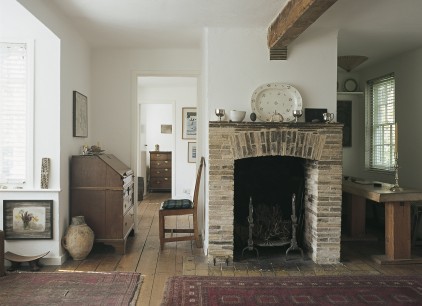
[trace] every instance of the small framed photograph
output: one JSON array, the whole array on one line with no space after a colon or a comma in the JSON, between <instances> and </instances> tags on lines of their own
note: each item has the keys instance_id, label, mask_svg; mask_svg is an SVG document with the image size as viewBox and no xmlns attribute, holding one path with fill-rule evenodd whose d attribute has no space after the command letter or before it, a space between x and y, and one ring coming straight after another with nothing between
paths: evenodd
<instances>
[{"instance_id":1,"label":"small framed photograph","mask_svg":"<svg viewBox=\"0 0 422 306\"><path fill-rule=\"evenodd\" d=\"M196 108L183 108L182 111L182 139L196 139L197 129L197 112Z\"/></svg>"},{"instance_id":2,"label":"small framed photograph","mask_svg":"<svg viewBox=\"0 0 422 306\"><path fill-rule=\"evenodd\" d=\"M73 91L73 137L88 137L88 114L87 97L76 91Z\"/></svg>"},{"instance_id":3,"label":"small framed photograph","mask_svg":"<svg viewBox=\"0 0 422 306\"><path fill-rule=\"evenodd\" d=\"M161 127L161 133L164 134L172 134L172 125L162 124Z\"/></svg>"},{"instance_id":4,"label":"small framed photograph","mask_svg":"<svg viewBox=\"0 0 422 306\"><path fill-rule=\"evenodd\" d=\"M196 155L197 157L196 150L197 152L196 142L189 142L188 145L188 163L196 163Z\"/></svg>"},{"instance_id":5,"label":"small framed photograph","mask_svg":"<svg viewBox=\"0 0 422 306\"><path fill-rule=\"evenodd\" d=\"M3 222L5 238L7 240L30 239L53 239L53 200L3 200Z\"/></svg>"}]
</instances>

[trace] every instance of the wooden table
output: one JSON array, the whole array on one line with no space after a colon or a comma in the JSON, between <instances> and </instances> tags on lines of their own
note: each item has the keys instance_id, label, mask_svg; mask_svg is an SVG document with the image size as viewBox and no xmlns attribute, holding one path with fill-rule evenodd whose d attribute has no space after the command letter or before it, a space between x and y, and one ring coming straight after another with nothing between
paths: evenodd
<instances>
[{"instance_id":1,"label":"wooden table","mask_svg":"<svg viewBox=\"0 0 422 306\"><path fill-rule=\"evenodd\" d=\"M351 209L349 210L350 216L349 227L351 235L358 237L365 234L365 207L366 199L385 204L385 255L375 257L376 261L382 264L393 263L405 263L409 261L413 263L421 259L412 258L411 253L411 202L422 201L422 192L420 191L401 188L397 191L390 191L391 184L382 183L382 187L375 187L372 182L343 180L343 185L342 190L350 204Z\"/></svg>"}]
</instances>

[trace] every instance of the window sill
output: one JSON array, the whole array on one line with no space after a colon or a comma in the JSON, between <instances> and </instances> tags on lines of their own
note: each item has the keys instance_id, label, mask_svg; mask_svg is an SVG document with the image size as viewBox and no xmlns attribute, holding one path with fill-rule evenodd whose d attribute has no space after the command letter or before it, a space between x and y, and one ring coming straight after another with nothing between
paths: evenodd
<instances>
[{"instance_id":1,"label":"window sill","mask_svg":"<svg viewBox=\"0 0 422 306\"><path fill-rule=\"evenodd\" d=\"M358 92L337 92L338 95L363 95L364 93L360 91L356 91Z\"/></svg>"},{"instance_id":2,"label":"window sill","mask_svg":"<svg viewBox=\"0 0 422 306\"><path fill-rule=\"evenodd\" d=\"M59 192L62 190L60 189L28 189L10 188L2 188L1 190L0 188L0 192Z\"/></svg>"}]
</instances>

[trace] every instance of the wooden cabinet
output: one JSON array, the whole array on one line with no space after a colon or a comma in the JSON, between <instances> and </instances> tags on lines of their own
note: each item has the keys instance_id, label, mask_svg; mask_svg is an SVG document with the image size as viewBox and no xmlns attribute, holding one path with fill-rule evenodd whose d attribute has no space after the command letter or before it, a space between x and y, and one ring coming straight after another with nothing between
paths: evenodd
<instances>
[{"instance_id":1,"label":"wooden cabinet","mask_svg":"<svg viewBox=\"0 0 422 306\"><path fill-rule=\"evenodd\" d=\"M156 151L150 151L150 174L149 187L150 191L171 191L172 181L171 183L172 173L172 152Z\"/></svg>"},{"instance_id":2,"label":"wooden cabinet","mask_svg":"<svg viewBox=\"0 0 422 306\"><path fill-rule=\"evenodd\" d=\"M71 217L80 215L84 216L87 224L91 227L94 232L96 242L101 242L113 246L118 253L124 254L127 237L134 228L134 180L133 171L127 166L113 155L109 154L104 155L86 156L73 156L71 160L70 177L70 211Z\"/></svg>"}]
</instances>

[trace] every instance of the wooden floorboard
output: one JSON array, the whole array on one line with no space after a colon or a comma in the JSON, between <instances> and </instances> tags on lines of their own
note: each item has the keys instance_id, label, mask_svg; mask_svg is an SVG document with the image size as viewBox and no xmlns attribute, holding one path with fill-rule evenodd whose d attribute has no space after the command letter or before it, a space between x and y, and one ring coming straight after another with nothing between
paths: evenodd
<instances>
[{"instance_id":1,"label":"wooden floorboard","mask_svg":"<svg viewBox=\"0 0 422 306\"><path fill-rule=\"evenodd\" d=\"M422 275L422 264L402 265L379 265L371 259L371 255L384 253L382 239L377 242L342 242L341 263L336 265L318 265L309 260L294 260L272 267L267 265L261 266L258 262L248 261L212 264L203 253L203 249L197 249L194 241L182 241L166 243L162 252L160 249L158 232L158 210L162 201L170 197L170 194L151 193L147 195L138 206L138 226L137 234L128 238L126 251L124 255L116 254L111 246L96 244L88 257L81 261L75 261L70 259L60 266L43 266L41 271L135 271L141 273L144 279L136 306L160 305L168 277L176 275L248 276L276 276L280 277L318 275ZM166 222L179 228L192 226L192 219L181 216L167 218ZM422 255L422 245L412 249L417 255Z\"/></svg>"}]
</instances>

